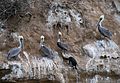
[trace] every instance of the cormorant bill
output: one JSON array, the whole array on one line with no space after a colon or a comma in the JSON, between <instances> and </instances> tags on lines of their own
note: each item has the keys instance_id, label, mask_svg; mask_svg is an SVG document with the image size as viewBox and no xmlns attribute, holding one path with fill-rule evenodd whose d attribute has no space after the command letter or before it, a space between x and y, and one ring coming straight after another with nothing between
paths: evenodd
<instances>
[{"instance_id":1,"label":"cormorant bill","mask_svg":"<svg viewBox=\"0 0 120 83\"><path fill-rule=\"evenodd\" d=\"M111 39L112 33L113 32L111 32L107 29L102 26L101 24L104 19L104 15L101 15L98 22L97 26L99 31L102 36L103 34L103 36L108 38Z\"/></svg>"},{"instance_id":2,"label":"cormorant bill","mask_svg":"<svg viewBox=\"0 0 120 83\"><path fill-rule=\"evenodd\" d=\"M18 36L19 40L19 47L13 48L9 51L7 55L7 59L9 60L13 58L15 58L16 59L22 50L23 48L23 42L24 44L23 36Z\"/></svg>"},{"instance_id":3,"label":"cormorant bill","mask_svg":"<svg viewBox=\"0 0 120 83\"><path fill-rule=\"evenodd\" d=\"M61 49L65 51L63 52L68 51L68 47L65 43L61 42L61 38L62 34L61 32L57 33L59 34L59 39L58 37L57 46Z\"/></svg>"}]
</instances>

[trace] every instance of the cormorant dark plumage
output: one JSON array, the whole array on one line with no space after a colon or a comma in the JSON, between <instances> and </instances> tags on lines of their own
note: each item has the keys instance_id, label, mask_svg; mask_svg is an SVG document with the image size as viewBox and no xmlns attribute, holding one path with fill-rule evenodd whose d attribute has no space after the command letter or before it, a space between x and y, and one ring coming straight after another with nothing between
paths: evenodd
<instances>
[{"instance_id":1,"label":"cormorant dark plumage","mask_svg":"<svg viewBox=\"0 0 120 83\"><path fill-rule=\"evenodd\" d=\"M73 57L69 57L68 61L69 59L69 65L76 69L77 69L76 65L77 67L77 62Z\"/></svg>"},{"instance_id":2,"label":"cormorant dark plumage","mask_svg":"<svg viewBox=\"0 0 120 83\"><path fill-rule=\"evenodd\" d=\"M104 15L101 15L98 22L97 26L99 31L102 36L103 34L103 36L108 38L111 39L112 33L113 32L111 32L102 26L101 24L104 19Z\"/></svg>"},{"instance_id":3,"label":"cormorant dark plumage","mask_svg":"<svg viewBox=\"0 0 120 83\"><path fill-rule=\"evenodd\" d=\"M57 46L61 49L65 51L63 52L68 51L68 47L65 43L61 42L61 38L62 34L61 32L57 33L59 34L59 39L58 37Z\"/></svg>"},{"instance_id":4,"label":"cormorant dark plumage","mask_svg":"<svg viewBox=\"0 0 120 83\"><path fill-rule=\"evenodd\" d=\"M23 47L23 36L19 36L19 45L20 43L19 47L13 48L9 51L7 55L7 59L9 60L13 58L15 58L16 59L20 53Z\"/></svg>"},{"instance_id":5,"label":"cormorant dark plumage","mask_svg":"<svg viewBox=\"0 0 120 83\"><path fill-rule=\"evenodd\" d=\"M46 38L42 35L41 37L40 48L44 55L45 56L51 58L53 58L53 52L51 48L47 47L44 43L44 38Z\"/></svg>"}]
</instances>

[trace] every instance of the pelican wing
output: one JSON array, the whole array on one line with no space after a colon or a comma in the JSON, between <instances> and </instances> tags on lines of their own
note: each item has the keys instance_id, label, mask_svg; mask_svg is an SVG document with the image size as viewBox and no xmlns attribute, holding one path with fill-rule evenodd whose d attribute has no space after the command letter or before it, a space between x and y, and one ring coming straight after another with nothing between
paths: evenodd
<instances>
[{"instance_id":1,"label":"pelican wing","mask_svg":"<svg viewBox=\"0 0 120 83\"><path fill-rule=\"evenodd\" d=\"M42 46L41 49L44 54L48 56L52 55L52 51L49 47L45 46Z\"/></svg>"},{"instance_id":2,"label":"pelican wing","mask_svg":"<svg viewBox=\"0 0 120 83\"><path fill-rule=\"evenodd\" d=\"M20 53L21 49L22 48L15 48L11 49L8 53L8 58L11 58L16 56Z\"/></svg>"},{"instance_id":3,"label":"pelican wing","mask_svg":"<svg viewBox=\"0 0 120 83\"><path fill-rule=\"evenodd\" d=\"M68 50L68 45L62 42L58 42L57 44L61 49Z\"/></svg>"},{"instance_id":4,"label":"pelican wing","mask_svg":"<svg viewBox=\"0 0 120 83\"><path fill-rule=\"evenodd\" d=\"M101 29L105 36L112 36L112 32L111 32L108 30L102 27Z\"/></svg>"}]
</instances>

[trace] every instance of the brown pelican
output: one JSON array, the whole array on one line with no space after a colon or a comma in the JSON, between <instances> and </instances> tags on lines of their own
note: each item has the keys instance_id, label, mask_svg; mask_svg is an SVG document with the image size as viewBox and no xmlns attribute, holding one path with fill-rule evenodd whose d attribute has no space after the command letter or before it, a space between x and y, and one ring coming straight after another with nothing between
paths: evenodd
<instances>
[{"instance_id":1,"label":"brown pelican","mask_svg":"<svg viewBox=\"0 0 120 83\"><path fill-rule=\"evenodd\" d=\"M9 51L7 55L7 59L9 60L13 58L15 58L16 59L22 50L23 48L23 42L24 44L23 36L18 36L19 40L19 47L13 48Z\"/></svg>"},{"instance_id":2,"label":"brown pelican","mask_svg":"<svg viewBox=\"0 0 120 83\"><path fill-rule=\"evenodd\" d=\"M68 47L65 43L61 42L61 38L62 34L61 32L57 33L60 35L58 35L59 37L57 42L57 46L61 49L65 51L63 52L68 51Z\"/></svg>"},{"instance_id":3,"label":"brown pelican","mask_svg":"<svg viewBox=\"0 0 120 83\"><path fill-rule=\"evenodd\" d=\"M98 22L97 26L99 31L102 36L103 34L103 36L108 38L111 39L112 33L113 32L111 32L102 26L101 24L104 19L104 15L101 15Z\"/></svg>"},{"instance_id":4,"label":"brown pelican","mask_svg":"<svg viewBox=\"0 0 120 83\"><path fill-rule=\"evenodd\" d=\"M44 42L44 38L46 38L42 35L41 37L40 48L42 52L44 55L45 56L51 58L53 58L53 50L45 45Z\"/></svg>"}]
</instances>

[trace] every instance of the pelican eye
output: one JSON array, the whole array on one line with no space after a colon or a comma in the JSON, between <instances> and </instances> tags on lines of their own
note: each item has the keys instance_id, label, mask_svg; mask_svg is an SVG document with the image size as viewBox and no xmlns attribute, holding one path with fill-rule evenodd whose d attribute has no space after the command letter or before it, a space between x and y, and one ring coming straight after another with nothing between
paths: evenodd
<instances>
[{"instance_id":1,"label":"pelican eye","mask_svg":"<svg viewBox=\"0 0 120 83\"><path fill-rule=\"evenodd\" d=\"M102 18L99 19L102 20Z\"/></svg>"},{"instance_id":2,"label":"pelican eye","mask_svg":"<svg viewBox=\"0 0 120 83\"><path fill-rule=\"evenodd\" d=\"M43 37L40 38L43 39Z\"/></svg>"},{"instance_id":3,"label":"pelican eye","mask_svg":"<svg viewBox=\"0 0 120 83\"><path fill-rule=\"evenodd\" d=\"M20 42L21 41L24 39L20 38Z\"/></svg>"}]
</instances>

